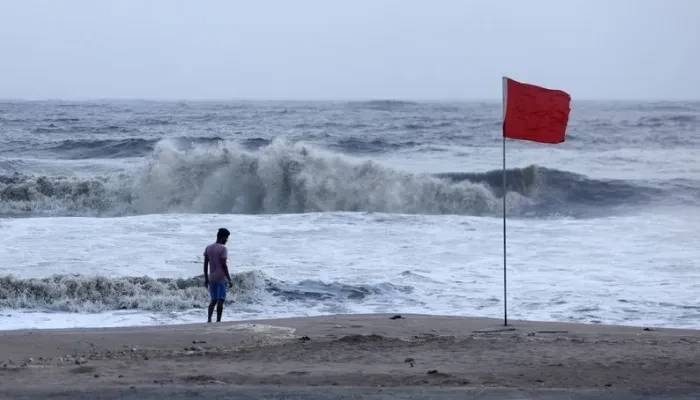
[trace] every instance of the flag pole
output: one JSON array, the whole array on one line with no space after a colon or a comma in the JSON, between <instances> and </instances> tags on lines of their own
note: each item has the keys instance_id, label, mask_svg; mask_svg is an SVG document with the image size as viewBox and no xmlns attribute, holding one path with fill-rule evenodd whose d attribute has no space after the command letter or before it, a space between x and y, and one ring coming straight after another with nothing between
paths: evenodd
<instances>
[{"instance_id":1,"label":"flag pole","mask_svg":"<svg viewBox=\"0 0 700 400\"><path fill-rule=\"evenodd\" d=\"M503 137L503 281L504 303L504 326L508 326L507 311L507 284L506 251L506 178L505 155L505 137Z\"/></svg>"},{"instance_id":2,"label":"flag pole","mask_svg":"<svg viewBox=\"0 0 700 400\"><path fill-rule=\"evenodd\" d=\"M507 191L506 182L506 157L505 153L506 147L506 142L505 133L502 136L502 145L503 175L502 179L503 183L503 283L504 317L504 326L508 326L507 311L507 285L506 240L506 195ZM505 118L507 95L506 77L503 77L502 83L503 97L503 123L505 123Z\"/></svg>"}]
</instances>

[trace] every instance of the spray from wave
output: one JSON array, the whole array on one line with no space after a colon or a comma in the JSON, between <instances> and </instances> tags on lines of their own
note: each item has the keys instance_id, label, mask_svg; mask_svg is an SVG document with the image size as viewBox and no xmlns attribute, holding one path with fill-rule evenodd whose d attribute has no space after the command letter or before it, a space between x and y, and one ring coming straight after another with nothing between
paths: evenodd
<instances>
[{"instance_id":1,"label":"spray from wave","mask_svg":"<svg viewBox=\"0 0 700 400\"><path fill-rule=\"evenodd\" d=\"M133 204L138 211L150 213L173 212L258 213L290 213L336 211L358 211L425 214L461 214L480 215L493 213L497 208L497 200L484 185L465 182L451 184L432 176L401 173L370 162L354 163L338 155L329 154L305 145L275 142L254 154L229 145L201 146L183 152L166 141L156 148L153 158L137 185L145 189L136 194Z\"/></svg>"}]
</instances>

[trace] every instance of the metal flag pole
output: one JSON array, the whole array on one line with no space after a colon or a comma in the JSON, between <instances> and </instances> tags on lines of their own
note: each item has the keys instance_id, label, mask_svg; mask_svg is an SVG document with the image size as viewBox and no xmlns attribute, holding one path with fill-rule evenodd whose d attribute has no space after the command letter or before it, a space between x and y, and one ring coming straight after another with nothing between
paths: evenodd
<instances>
[{"instance_id":1,"label":"metal flag pole","mask_svg":"<svg viewBox=\"0 0 700 400\"><path fill-rule=\"evenodd\" d=\"M507 191L506 184L506 141L505 134L502 135L503 147L502 145L503 153L502 152L503 159L503 215L503 278L504 322L504 326L508 326L507 311L507 279L506 246L506 195ZM503 91L503 123L505 123L505 119L507 96L507 86L506 77L503 77L502 85Z\"/></svg>"},{"instance_id":2,"label":"metal flag pole","mask_svg":"<svg viewBox=\"0 0 700 400\"><path fill-rule=\"evenodd\" d=\"M507 313L507 284L506 251L506 178L505 155L505 137L503 137L503 281L504 303L504 326L508 326Z\"/></svg>"}]
</instances>

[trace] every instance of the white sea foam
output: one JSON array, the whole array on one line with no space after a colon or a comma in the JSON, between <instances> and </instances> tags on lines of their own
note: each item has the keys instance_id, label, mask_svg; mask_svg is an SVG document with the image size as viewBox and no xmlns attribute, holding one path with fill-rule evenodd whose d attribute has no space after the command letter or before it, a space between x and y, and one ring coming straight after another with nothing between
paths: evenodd
<instances>
[{"instance_id":1,"label":"white sea foam","mask_svg":"<svg viewBox=\"0 0 700 400\"><path fill-rule=\"evenodd\" d=\"M355 312L413 312L500 317L502 310L501 220L497 218L359 213L309 213L276 215L154 215L105 219L95 218L33 218L0 220L0 276L13 275L15 280L44 279L49 276L79 274L78 280L95 275L114 280L120 277L189 278L201 274L202 252L218 226L226 226L233 232L229 245L233 272L253 271L261 277L247 291L256 294L229 305L226 312L229 319ZM700 219L668 210L639 217L614 217L590 219L509 220L509 316L515 318L700 328L699 298L700 279L694 233ZM64 312L42 305L0 311L3 328L84 326L190 322L201 319L202 309L183 309L181 302L171 308L166 300L155 307L146 306L129 310L109 310L109 303L66 318ZM194 299L207 300L204 287ZM265 279L272 280L272 286L266 286Z\"/></svg>"}]
</instances>

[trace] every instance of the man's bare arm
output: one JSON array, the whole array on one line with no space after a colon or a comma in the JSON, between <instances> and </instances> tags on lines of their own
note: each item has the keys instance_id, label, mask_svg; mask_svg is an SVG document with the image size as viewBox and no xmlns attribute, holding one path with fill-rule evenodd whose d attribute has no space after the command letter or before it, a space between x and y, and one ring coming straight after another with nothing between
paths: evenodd
<instances>
[{"instance_id":1,"label":"man's bare arm","mask_svg":"<svg viewBox=\"0 0 700 400\"><path fill-rule=\"evenodd\" d=\"M208 287L209 281L208 274L208 270L209 258L206 254L204 260L203 268L205 287Z\"/></svg>"},{"instance_id":2,"label":"man's bare arm","mask_svg":"<svg viewBox=\"0 0 700 400\"><path fill-rule=\"evenodd\" d=\"M225 273L226 276L229 284L229 287L232 287L232 280L230 276L227 262L227 258L222 258L223 265Z\"/></svg>"}]
</instances>

